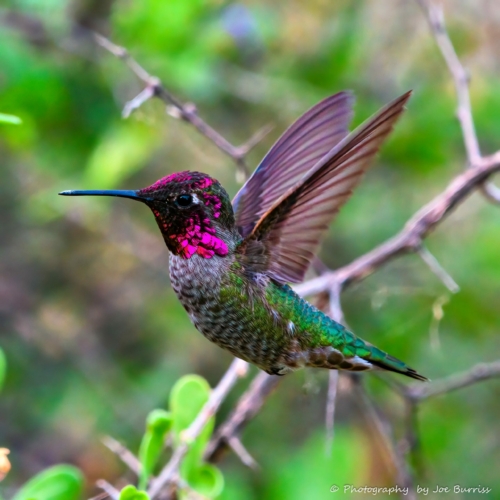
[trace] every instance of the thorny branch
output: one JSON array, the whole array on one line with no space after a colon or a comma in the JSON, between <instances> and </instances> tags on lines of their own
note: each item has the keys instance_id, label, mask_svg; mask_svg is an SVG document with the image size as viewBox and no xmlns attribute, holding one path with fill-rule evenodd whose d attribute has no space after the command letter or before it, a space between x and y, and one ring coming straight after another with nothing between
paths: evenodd
<instances>
[{"instance_id":1,"label":"thorny branch","mask_svg":"<svg viewBox=\"0 0 500 500\"><path fill-rule=\"evenodd\" d=\"M207 448L205 454L206 459L213 462L218 462L222 457L232 437L239 436L241 432L248 422L258 413L268 397L277 386L281 379L281 377L274 375L269 375L262 371L260 371L251 383L248 389L240 398L237 404L225 422L219 426L214 437Z\"/></svg>"},{"instance_id":2,"label":"thorny branch","mask_svg":"<svg viewBox=\"0 0 500 500\"><path fill-rule=\"evenodd\" d=\"M120 495L120 492L113 486L106 481L101 479L96 482L97 487L104 491L108 498L112 499L113 500L118 500Z\"/></svg>"},{"instance_id":3,"label":"thorny branch","mask_svg":"<svg viewBox=\"0 0 500 500\"><path fill-rule=\"evenodd\" d=\"M330 315L340 321L343 317L339 296L345 287L370 275L395 257L408 253L418 253L431 269L453 293L458 290L457 285L436 260L423 246L424 239L447 215L471 193L480 187L491 201L500 202L500 190L487 182L490 176L500 170L500 151L488 156L481 155L473 121L468 84L468 76L457 55L445 28L442 11L425 0L417 0L426 14L434 36L453 78L457 94L458 108L457 113L463 134L469 169L451 181L446 189L418 211L395 236L342 268L331 270L320 265L319 276L294 288L302 296L327 292L330 298ZM407 486L414 497L413 480L405 455L413 451L419 443L416 428L416 413L418 404L422 401L488 379L500 376L500 361L487 364L480 364L461 374L457 374L427 385L422 384L407 386L397 383L390 384L404 399L407 410L407 426L405 435L399 446L395 445L391 424L373 403L356 377L351 380L359 394L365 416L370 426L376 430L394 470L399 484ZM153 96L159 98L168 105L168 113L189 123L235 161L239 172L248 177L245 155L269 130L264 128L244 145L235 147L200 118L194 105L183 103L168 91L159 80L148 73L125 50L97 34L97 42L112 54L122 59L145 85L144 90L125 105L123 112L125 117ZM230 446L248 466L255 466L254 461L238 439L246 425L260 410L281 379L259 371L227 419L218 428L205 453L205 459L218 462ZM168 486L173 488L178 480L178 468L193 439L197 436L210 417L214 414L246 366L245 362L234 360L207 404L187 431L183 442L178 446L169 462L150 486L149 494L153 498ZM336 391L335 384L330 386L327 419L332 426ZM100 486L113 496L116 491L109 485L101 482Z\"/></svg>"},{"instance_id":4,"label":"thorny branch","mask_svg":"<svg viewBox=\"0 0 500 500\"><path fill-rule=\"evenodd\" d=\"M428 385L412 385L406 388L403 394L408 398L417 402L425 400L448 393L455 390L460 389L479 382L500 376L500 360L489 363L480 363L474 366L465 372L454 374Z\"/></svg>"},{"instance_id":5,"label":"thorny branch","mask_svg":"<svg viewBox=\"0 0 500 500\"><path fill-rule=\"evenodd\" d=\"M427 0L416 0L422 9L430 26L431 32L451 74L457 95L457 117L460 123L468 161L469 168L475 168L481 165L483 159L481 155L479 144L475 129L470 98L469 87L470 79L468 73L459 59L445 26L444 15L442 7L434 4ZM486 196L492 201L496 203L500 203L500 189L493 184L489 183L483 183L481 188Z\"/></svg>"},{"instance_id":6,"label":"thorny branch","mask_svg":"<svg viewBox=\"0 0 500 500\"><path fill-rule=\"evenodd\" d=\"M418 252L425 237L459 204L491 175L500 170L500 151L490 156L482 158L480 167L468 170L455 178L444 191L423 207L408 221L400 232L374 249L356 259L349 264L334 271L326 272L322 275L296 286L295 290L301 295L312 295L325 291L330 291L335 283L342 288L356 281L364 279L390 260L405 253Z\"/></svg>"},{"instance_id":7,"label":"thorny branch","mask_svg":"<svg viewBox=\"0 0 500 500\"><path fill-rule=\"evenodd\" d=\"M134 98L126 103L122 115L127 118L132 112L153 97L157 97L167 104L167 112L173 117L182 119L192 125L222 151L234 160L243 179L248 178L249 170L245 161L246 156L252 148L262 140L273 127L267 126L260 130L244 144L237 147L232 144L199 117L195 106L190 103L184 103L166 89L160 80L156 77L151 75L131 57L126 49L115 44L99 34L95 34L95 38L98 44L115 56L123 60L136 76L145 84L145 88Z\"/></svg>"},{"instance_id":8,"label":"thorny branch","mask_svg":"<svg viewBox=\"0 0 500 500\"><path fill-rule=\"evenodd\" d=\"M119 442L110 436L104 436L101 440L106 447L111 451L117 455L128 467L132 471L139 477L141 466L139 459L129 450Z\"/></svg>"}]
</instances>

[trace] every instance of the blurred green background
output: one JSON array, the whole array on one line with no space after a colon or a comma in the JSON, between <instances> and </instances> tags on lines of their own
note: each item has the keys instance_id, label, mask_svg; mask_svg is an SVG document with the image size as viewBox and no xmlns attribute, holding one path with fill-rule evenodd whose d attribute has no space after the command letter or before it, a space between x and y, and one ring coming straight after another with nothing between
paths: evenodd
<instances>
[{"instance_id":1,"label":"blurred green background","mask_svg":"<svg viewBox=\"0 0 500 500\"><path fill-rule=\"evenodd\" d=\"M464 147L455 116L455 97L452 82L416 2L400 0L299 1L295 0L234 2L191 0L5 0L0 8L0 112L20 116L22 125L0 124L0 344L7 357L8 373L0 401L0 446L11 449L12 470L0 487L6 499L34 473L61 461L79 466L87 479L87 497L96 494L95 479L119 480L126 469L99 441L107 433L137 450L149 410L165 406L173 382L185 373L199 373L214 386L232 359L196 332L169 285L167 251L147 208L122 200L58 198L62 189L107 188L138 189L175 170L197 169L215 176L234 195L238 188L233 163L188 125L166 115L163 103L151 100L125 121L120 117L123 104L143 89L125 65L88 41L88 30L97 30L128 48L138 61L183 100L196 103L200 115L236 145L242 143L261 127L272 122L276 128L248 157L253 168L282 131L313 103L342 89L352 89L357 97L356 124L403 91L415 89L408 109L377 162L332 227L320 254L332 268L347 263L395 233L416 210L438 193L464 168ZM428 246L462 288L453 297L416 255L399 258L342 295L346 321L360 336L401 358L434 380L500 356L500 212L476 193L428 238ZM366 498L366 494L330 494L330 485L393 485L394 479L347 383L341 380L331 457L325 454L324 407L328 373L308 370L287 377L243 435L243 441L262 468L252 473L230 454L221 465L227 485L221 499L281 499ZM489 486L491 498L500 498L500 381L490 381L423 403L419 412L423 469L418 482L433 489L437 485ZM473 78L471 92L477 128L484 154L500 148L500 6L496 0L450 0L444 3L450 35ZM368 389L401 433L404 411L401 400L380 381L367 374ZM225 417L248 382L241 382L223 406L217 421Z\"/></svg>"}]
</instances>

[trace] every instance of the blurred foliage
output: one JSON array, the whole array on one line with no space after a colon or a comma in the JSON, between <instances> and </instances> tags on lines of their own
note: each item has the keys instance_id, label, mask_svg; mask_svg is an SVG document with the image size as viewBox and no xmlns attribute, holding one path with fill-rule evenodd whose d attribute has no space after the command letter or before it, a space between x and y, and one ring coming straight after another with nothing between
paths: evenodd
<instances>
[{"instance_id":1,"label":"blurred foliage","mask_svg":"<svg viewBox=\"0 0 500 500\"><path fill-rule=\"evenodd\" d=\"M1 113L0 114L0 123L6 123L18 125L22 123L21 119L19 117L12 115Z\"/></svg>"},{"instance_id":2,"label":"blurred foliage","mask_svg":"<svg viewBox=\"0 0 500 500\"><path fill-rule=\"evenodd\" d=\"M149 500L149 497L146 492L137 490L136 486L130 485L126 485L120 492L119 500Z\"/></svg>"},{"instance_id":3,"label":"blurred foliage","mask_svg":"<svg viewBox=\"0 0 500 500\"><path fill-rule=\"evenodd\" d=\"M6 375L7 367L7 363L5 355L2 349L0 347L0 391L2 389Z\"/></svg>"},{"instance_id":4,"label":"blurred foliage","mask_svg":"<svg viewBox=\"0 0 500 500\"><path fill-rule=\"evenodd\" d=\"M203 462L203 455L211 437L215 423L215 418L211 417L197 438L190 445L189 450L182 462L180 469L181 476L191 488L204 497L211 498L217 497L222 491L224 484L224 479L219 469L212 465ZM206 380L196 375L189 375L180 379L173 387L170 397L170 407L172 414L173 438L174 444L179 444L183 438L182 434L193 422L209 398L211 390ZM190 492L181 492L180 499L190 499Z\"/></svg>"},{"instance_id":5,"label":"blurred foliage","mask_svg":"<svg viewBox=\"0 0 500 500\"><path fill-rule=\"evenodd\" d=\"M182 433L191 425L202 408L209 398L211 390L209 384L204 378L197 375L187 375L178 380L173 386L169 400L170 413L160 409L153 410L147 417L146 426L146 431L142 439L138 455L142 466L139 483L139 487L145 491L150 477L154 474L159 458L163 451L166 437L172 430L172 442L175 447L182 443L183 439ZM224 487L224 479L218 468L203 462L203 455L213 432L215 418L211 417L208 421L201 433L190 445L189 450L183 459L180 468L181 477L189 487L205 498L213 498L218 496ZM179 498L189 498L192 493L181 491ZM128 498L129 492L122 490L122 497ZM133 490L129 489L131 496Z\"/></svg>"},{"instance_id":6,"label":"blurred foliage","mask_svg":"<svg viewBox=\"0 0 500 500\"><path fill-rule=\"evenodd\" d=\"M213 386L229 364L231 358L196 332L168 284L168 254L149 211L125 200L60 198L56 192L70 188L140 188L175 170L198 169L217 177L233 195L238 189L233 163L185 123L166 116L162 102L150 101L126 121L119 116L124 103L142 89L126 66L91 43L88 30L100 31L122 45L182 99L196 103L199 113L233 143L241 144L263 125L275 123L275 129L249 156L254 167L280 133L308 107L327 95L349 87L357 96L355 124L410 87L415 91L406 113L370 173L334 223L320 254L330 267L341 266L398 231L407 219L463 169L465 161L461 134L454 115L455 97L452 83L416 2L363 0L249 2L162 0L5 0L0 9L0 111L23 120L21 125L0 124L0 343L9 360L9 373L0 400L0 445L11 449L12 470L0 486L8 499L32 476L58 462L72 463L84 472L87 498L95 493L94 480L103 477L112 482L126 473L121 463L99 441L107 433L139 450L145 415L153 408L163 408L176 380L188 372L200 373ZM361 337L400 357L433 380L467 368L479 361L492 361L500 351L498 303L500 228L499 209L475 194L428 238L428 246L462 288L452 297L416 255L403 257L346 291L342 301L348 323ZM262 468L258 474L248 470L232 455L221 464L225 482L222 499L331 498L331 484L392 485L394 477L346 382L341 379L332 456L325 455L323 421L327 372L304 371L288 377L244 433L243 440ZM420 410L422 485L488 485L498 497L500 453L500 384L492 380L425 403ZM497 1L449 0L443 3L451 36L472 77L471 97L482 149L486 154L499 148L500 112L498 40L500 29ZM372 375L365 376L371 393L401 434L404 409L396 395ZM244 387L242 383L223 406L221 420Z\"/></svg>"},{"instance_id":7,"label":"blurred foliage","mask_svg":"<svg viewBox=\"0 0 500 500\"><path fill-rule=\"evenodd\" d=\"M138 455L141 465L141 472L139 480L139 486L142 490L146 488L150 477L154 474L154 469L163 450L166 438L172 426L172 415L164 410L156 409L148 415L146 423L146 431L142 439Z\"/></svg>"},{"instance_id":8,"label":"blurred foliage","mask_svg":"<svg viewBox=\"0 0 500 500\"><path fill-rule=\"evenodd\" d=\"M73 466L65 465L56 465L38 474L27 482L14 497L13 500L78 500L81 496L84 480L81 472Z\"/></svg>"}]
</instances>

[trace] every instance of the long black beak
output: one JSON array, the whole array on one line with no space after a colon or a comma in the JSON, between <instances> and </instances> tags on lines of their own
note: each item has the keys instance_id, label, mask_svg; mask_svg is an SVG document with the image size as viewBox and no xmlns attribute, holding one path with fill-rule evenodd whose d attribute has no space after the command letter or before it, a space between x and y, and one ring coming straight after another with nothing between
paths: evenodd
<instances>
[{"instance_id":1,"label":"long black beak","mask_svg":"<svg viewBox=\"0 0 500 500\"><path fill-rule=\"evenodd\" d=\"M67 190L59 193L59 195L66 196L110 196L128 198L143 202L145 203L150 200L149 198L139 195L138 191L130 190Z\"/></svg>"}]
</instances>

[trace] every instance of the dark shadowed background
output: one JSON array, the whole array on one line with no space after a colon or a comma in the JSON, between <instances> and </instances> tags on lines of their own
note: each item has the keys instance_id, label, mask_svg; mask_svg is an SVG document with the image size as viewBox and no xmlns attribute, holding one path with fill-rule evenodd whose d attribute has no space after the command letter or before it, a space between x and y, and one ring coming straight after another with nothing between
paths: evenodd
<instances>
[{"instance_id":1,"label":"dark shadowed background","mask_svg":"<svg viewBox=\"0 0 500 500\"><path fill-rule=\"evenodd\" d=\"M63 189L140 188L171 172L194 168L218 178L233 196L239 187L233 162L187 124L168 116L161 101L150 101L125 121L121 117L122 104L143 89L132 73L119 61L88 40L88 30L96 30L127 47L138 61L184 101L195 102L200 115L236 145L245 141L261 127L272 122L276 127L248 157L252 169L287 125L313 104L338 90L351 89L357 94L356 125L391 99L411 88L415 90L406 112L370 173L334 223L320 253L330 267L345 264L398 231L409 217L463 169L466 160L460 130L454 115L456 102L452 81L416 2L399 0L242 2L167 0L7 0L0 9L0 112L20 116L22 125L0 124L0 343L10 367L0 402L0 445L11 449L12 470L1 486L6 497L31 475L58 462L76 463L85 473L90 497L98 477L116 481L125 468L99 441L107 433L136 451L149 410L165 406L172 383L185 373L200 373L214 386L232 359L196 332L169 285L167 251L148 208L123 199L63 198L56 195ZM500 210L476 193L427 239L428 246L462 289L453 296L416 255L399 258L342 295L347 324L362 337L401 358L434 380L500 356ZM324 407L328 373L308 370L287 377L243 435L243 441L262 469L253 473L230 454L221 465L227 484L221 499L331 499L330 485L392 485L394 479L346 381L341 378L332 455L325 455ZM491 499L500 496L500 381L490 381L423 403L420 414L422 485L483 485L493 488ZM471 97L482 151L492 153L500 145L500 8L496 0L445 1L448 28L459 54L472 76ZM400 399L381 381L367 373L370 392L401 431L404 410ZM222 419L248 382L243 380L225 403L218 418Z\"/></svg>"}]
</instances>

